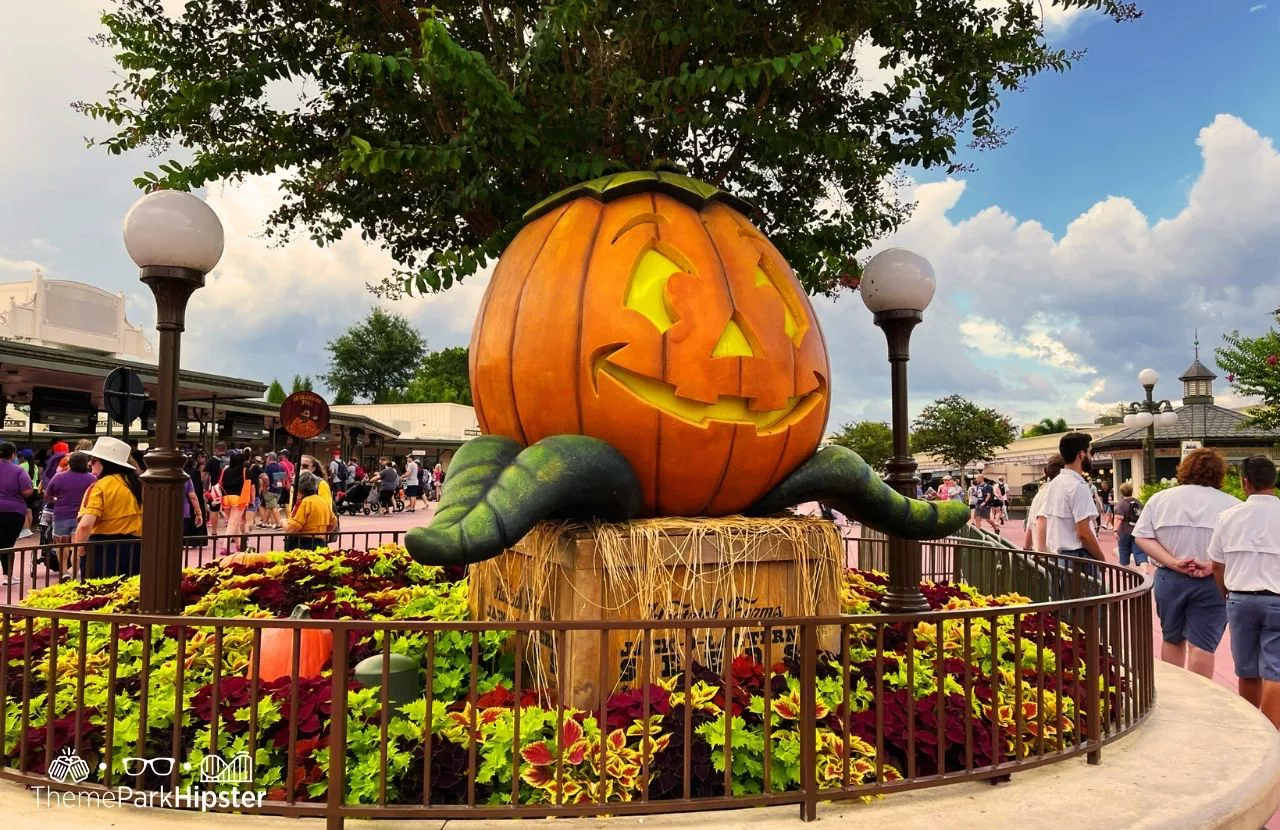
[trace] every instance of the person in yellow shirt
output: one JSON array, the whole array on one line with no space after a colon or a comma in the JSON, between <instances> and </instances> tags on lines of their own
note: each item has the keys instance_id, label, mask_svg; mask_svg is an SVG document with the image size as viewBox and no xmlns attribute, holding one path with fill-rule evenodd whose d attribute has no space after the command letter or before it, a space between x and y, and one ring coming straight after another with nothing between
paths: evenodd
<instances>
[{"instance_id":1,"label":"person in yellow shirt","mask_svg":"<svg viewBox=\"0 0 1280 830\"><path fill-rule=\"evenodd\" d=\"M77 544L91 543L80 549L82 575L88 578L137 575L140 569L140 544L142 528L141 484L137 472L130 464L130 446L123 441L110 437L102 437L85 453L91 457L91 470L98 479L85 493L81 505L74 540Z\"/></svg>"},{"instance_id":2,"label":"person in yellow shirt","mask_svg":"<svg viewBox=\"0 0 1280 830\"><path fill-rule=\"evenodd\" d=\"M302 455L300 461L301 471L312 473L317 480L318 494L332 505L332 490L327 478L327 470L312 455Z\"/></svg>"},{"instance_id":3,"label":"person in yellow shirt","mask_svg":"<svg viewBox=\"0 0 1280 830\"><path fill-rule=\"evenodd\" d=\"M300 499L298 504L286 523L285 530L291 537L289 547L310 550L326 546L328 535L337 529L338 521L333 509L331 498L327 498L319 493L321 479L309 472L302 472L299 476L298 486Z\"/></svg>"}]
</instances>

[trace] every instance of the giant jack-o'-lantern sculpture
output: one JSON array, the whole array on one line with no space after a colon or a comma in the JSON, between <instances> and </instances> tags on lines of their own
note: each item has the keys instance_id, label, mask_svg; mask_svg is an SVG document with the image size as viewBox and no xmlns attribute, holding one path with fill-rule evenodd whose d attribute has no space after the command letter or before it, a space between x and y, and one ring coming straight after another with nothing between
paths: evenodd
<instances>
[{"instance_id":1,"label":"giant jack-o'-lantern sculpture","mask_svg":"<svg viewBox=\"0 0 1280 830\"><path fill-rule=\"evenodd\" d=\"M968 517L963 505L908 500L887 487L855 453L835 446L816 453L829 412L827 353L820 326L804 291L780 253L748 219L749 206L712 186L675 173L653 171L612 175L558 193L527 212L525 225L500 258L482 304L470 347L472 393L483 436L469 442L455 455L435 522L408 534L405 545L420 560L437 563L473 562L492 557L520 539L538 520L555 516L720 516L743 512L766 514L818 497L870 526L911 538L938 538L956 530Z\"/></svg>"}]
</instances>

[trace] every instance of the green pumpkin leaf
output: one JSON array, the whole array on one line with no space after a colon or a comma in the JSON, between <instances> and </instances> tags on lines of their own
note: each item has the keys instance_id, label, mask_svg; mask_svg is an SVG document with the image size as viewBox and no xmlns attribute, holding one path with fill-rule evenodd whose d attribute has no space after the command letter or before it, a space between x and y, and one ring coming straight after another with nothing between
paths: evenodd
<instances>
[{"instance_id":1,"label":"green pumpkin leaf","mask_svg":"<svg viewBox=\"0 0 1280 830\"><path fill-rule=\"evenodd\" d=\"M806 501L820 501L868 527L904 538L924 540L943 538L960 529L969 520L969 509L964 503L952 501L930 502L905 497L887 485L856 452L840 446L830 446L818 452L750 509L749 514L767 515Z\"/></svg>"},{"instance_id":2,"label":"green pumpkin leaf","mask_svg":"<svg viewBox=\"0 0 1280 830\"><path fill-rule=\"evenodd\" d=\"M433 565L469 564L495 557L521 539L539 521L554 516L597 517L615 521L628 519L639 511L643 500L639 483L628 461L608 443L582 435L553 435L526 448L503 436L483 436L470 440L456 452L436 516L429 526L412 530L405 536L404 546L418 562Z\"/></svg>"}]
</instances>

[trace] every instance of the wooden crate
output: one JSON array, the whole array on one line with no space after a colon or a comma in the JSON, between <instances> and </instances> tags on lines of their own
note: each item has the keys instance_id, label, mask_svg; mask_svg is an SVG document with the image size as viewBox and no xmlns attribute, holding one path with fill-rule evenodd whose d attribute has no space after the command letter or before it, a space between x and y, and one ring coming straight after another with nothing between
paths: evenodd
<instances>
[{"instance_id":1,"label":"wooden crate","mask_svg":"<svg viewBox=\"0 0 1280 830\"><path fill-rule=\"evenodd\" d=\"M743 653L769 665L788 657L797 646L798 630L795 626L771 627L764 643L769 619L803 616L831 616L839 613L839 582L844 546L828 521L798 518L788 533L777 530L777 519L759 525L775 531L745 535L740 530L752 520L735 520L730 533L696 531L696 521L648 520L668 524L658 541L638 542L627 548L629 564L604 568L596 527L542 528L501 556L471 569L472 616L482 620L596 621L686 619L752 619L752 626L734 630L733 642L726 642L724 629L694 629L692 636L694 660L720 674L726 649L731 658ZM561 689L570 705L586 709L599 707L602 640L606 653L602 672L607 693L637 685L645 672L643 629L617 629L602 636L599 631L569 631L530 638L527 654L529 684L543 684ZM654 629L651 634L650 680L672 676L683 667L686 633L678 629ZM818 632L821 647L838 649L835 628Z\"/></svg>"}]
</instances>

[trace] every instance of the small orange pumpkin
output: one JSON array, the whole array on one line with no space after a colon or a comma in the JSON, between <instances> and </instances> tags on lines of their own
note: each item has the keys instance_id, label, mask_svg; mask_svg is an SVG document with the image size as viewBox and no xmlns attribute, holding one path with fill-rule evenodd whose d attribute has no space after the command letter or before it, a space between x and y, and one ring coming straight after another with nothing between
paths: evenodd
<instances>
[{"instance_id":1,"label":"small orange pumpkin","mask_svg":"<svg viewBox=\"0 0 1280 830\"><path fill-rule=\"evenodd\" d=\"M529 211L526 224L499 259L470 339L470 373L475 409L482 430L529 445L554 434L580 434L605 440L629 460L641 483L647 515L729 515L751 506L813 454L824 432L829 409L827 349L815 313L787 261L747 217L749 206L717 188L681 175L660 171L615 174L562 191Z\"/></svg>"},{"instance_id":2,"label":"small orange pumpkin","mask_svg":"<svg viewBox=\"0 0 1280 830\"><path fill-rule=\"evenodd\" d=\"M292 671L293 651L293 628L267 628L262 631L258 678L263 681L271 681L284 677L289 677ZM298 677L318 676L332 654L332 633L325 629L305 629L300 632L299 644ZM309 619L309 608L304 605L298 605L291 614L289 619Z\"/></svg>"},{"instance_id":3,"label":"small orange pumpkin","mask_svg":"<svg viewBox=\"0 0 1280 830\"><path fill-rule=\"evenodd\" d=\"M222 557L220 561L220 566L224 567L236 564L241 564L249 567L267 564L270 556L266 553L256 552L239 552Z\"/></svg>"}]
</instances>

